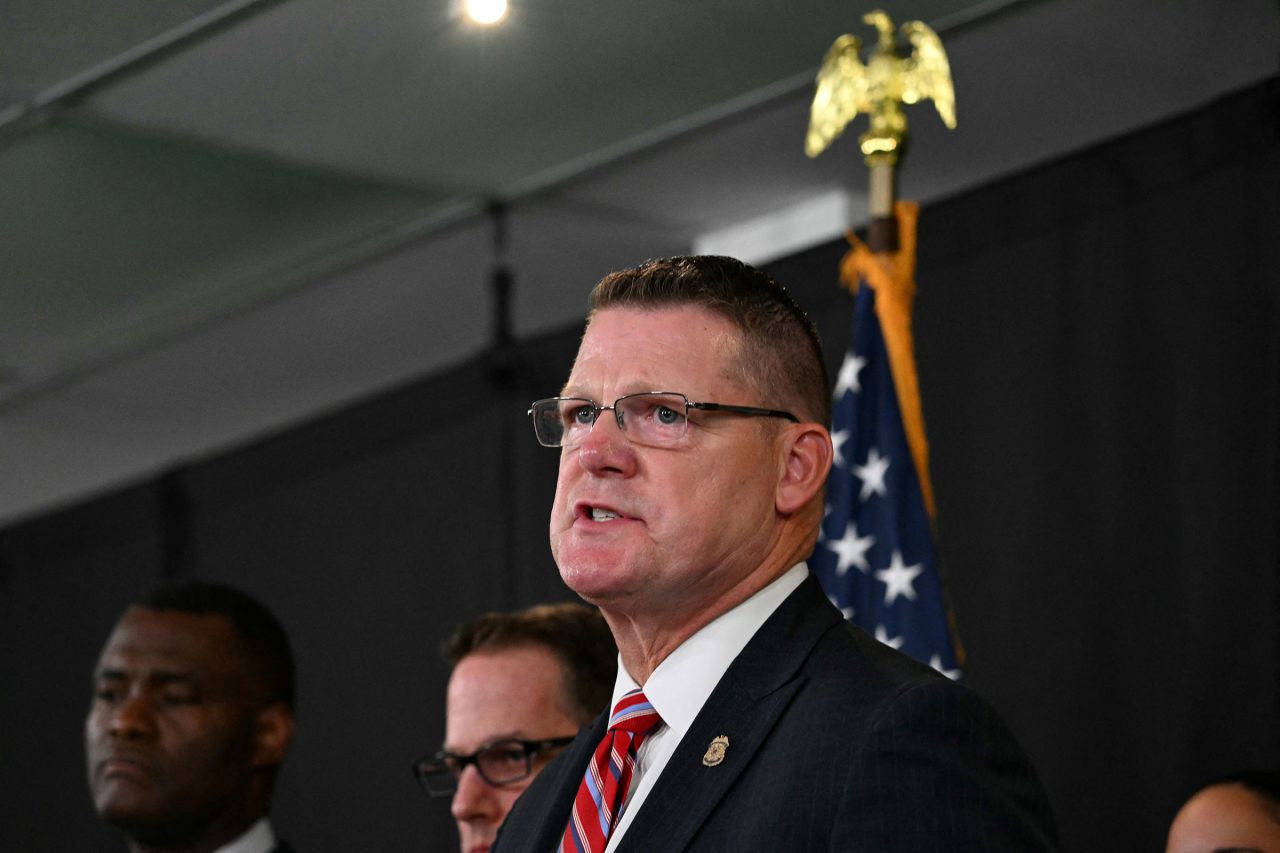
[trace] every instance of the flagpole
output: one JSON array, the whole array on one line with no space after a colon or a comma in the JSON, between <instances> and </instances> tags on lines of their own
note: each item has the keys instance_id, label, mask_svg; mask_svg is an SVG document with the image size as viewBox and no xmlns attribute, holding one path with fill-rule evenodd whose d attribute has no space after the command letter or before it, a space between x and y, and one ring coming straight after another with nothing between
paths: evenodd
<instances>
[{"instance_id":1,"label":"flagpole","mask_svg":"<svg viewBox=\"0 0 1280 853\"><path fill-rule=\"evenodd\" d=\"M898 228L894 210L896 198L896 164L884 158L878 162L872 162L872 158L867 158L869 170L869 211L870 217L867 235L867 243L872 252L879 254L890 254L898 250Z\"/></svg>"},{"instance_id":2,"label":"flagpole","mask_svg":"<svg viewBox=\"0 0 1280 853\"><path fill-rule=\"evenodd\" d=\"M889 17L878 10L863 18L879 32L878 44L863 64L860 39L841 35L829 50L819 72L805 147L811 158L826 149L861 111L870 115L870 128L857 140L869 170L867 242L849 234L851 248L840 263L841 282L855 293L850 344L834 388L832 432L835 458L827 483L827 509L809 566L843 615L879 639L956 679L964 656L954 635L933 541L934 506L918 381L915 368L911 316L915 292L916 204L896 199L896 180L908 138L904 104L932 98L945 124L954 128L954 98L946 56L934 31L919 21L907 22L898 32L914 49L904 58Z\"/></svg>"}]
</instances>

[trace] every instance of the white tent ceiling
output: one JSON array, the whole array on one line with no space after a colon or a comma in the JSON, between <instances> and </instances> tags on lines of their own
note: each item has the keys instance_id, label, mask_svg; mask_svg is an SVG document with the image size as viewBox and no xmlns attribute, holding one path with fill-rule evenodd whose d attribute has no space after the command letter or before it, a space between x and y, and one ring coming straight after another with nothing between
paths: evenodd
<instances>
[{"instance_id":1,"label":"white tent ceiling","mask_svg":"<svg viewBox=\"0 0 1280 853\"><path fill-rule=\"evenodd\" d=\"M802 220L813 242L832 237L833 210L861 215L866 178L849 139L815 162L801 151L812 78L828 45L843 31L869 36L858 7L844 2L516 0L508 23L490 31L469 26L442 0L133 0L125 5L72 0L4 0L0 19L0 523L22 518L248 441L477 354L489 340L493 228L484 210L495 200L508 209L508 261L518 274L512 324L520 337L567 326L580 318L586 289L606 270L697 246L732 246L764 261L779 221ZM901 190L925 203L1184 111L1277 72L1280 8L1274 0L1005 0L894 0L880 4L896 20L925 19L943 34L956 80L959 129L947 133L927 106L911 111L914 139Z\"/></svg>"}]
</instances>

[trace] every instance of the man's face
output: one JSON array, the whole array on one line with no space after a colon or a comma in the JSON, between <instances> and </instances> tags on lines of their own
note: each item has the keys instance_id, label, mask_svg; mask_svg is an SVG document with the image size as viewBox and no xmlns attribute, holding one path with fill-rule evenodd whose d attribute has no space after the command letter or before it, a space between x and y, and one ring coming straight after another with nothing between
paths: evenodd
<instances>
[{"instance_id":1,"label":"man's face","mask_svg":"<svg viewBox=\"0 0 1280 853\"><path fill-rule=\"evenodd\" d=\"M775 491L782 469L776 445L776 428L754 417L691 411L687 433L678 445L666 447L639 446L620 430L611 411L602 413L581 445L563 449L550 527L551 546L563 579L574 591L605 609L634 613L688 614L708 610L745 580L775 545ZM588 326L564 394L610 405L618 396L645 391L679 391L692 401L775 407L731 372L740 359L740 336L731 322L699 306L645 310L619 307L600 311Z\"/></svg>"},{"instance_id":2,"label":"man's face","mask_svg":"<svg viewBox=\"0 0 1280 853\"><path fill-rule=\"evenodd\" d=\"M462 659L453 670L447 692L445 750L457 754L470 754L487 745L502 739L540 740L575 735L581 723L565 710L562 695L564 687L563 668L552 652L541 646L526 646L517 648L475 652ZM474 765L468 765L459 778L451 809L457 824L463 853L486 853L518 796L531 783L533 776L502 787L492 786L482 779ZM551 755L538 755L533 762L534 776L550 759Z\"/></svg>"},{"instance_id":3,"label":"man's face","mask_svg":"<svg viewBox=\"0 0 1280 853\"><path fill-rule=\"evenodd\" d=\"M262 689L245 671L247 666L230 623L222 617L133 607L125 613L104 647L94 675L94 692L85 727L88 781L99 816L137 841L174 841L200 837L212 826L243 810L251 782L255 742L255 702Z\"/></svg>"}]
</instances>

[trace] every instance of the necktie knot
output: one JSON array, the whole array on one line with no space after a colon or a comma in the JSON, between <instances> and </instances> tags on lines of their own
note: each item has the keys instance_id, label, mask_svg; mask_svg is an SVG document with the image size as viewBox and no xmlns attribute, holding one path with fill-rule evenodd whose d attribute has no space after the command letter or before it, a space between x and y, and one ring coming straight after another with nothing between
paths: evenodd
<instances>
[{"instance_id":1,"label":"necktie knot","mask_svg":"<svg viewBox=\"0 0 1280 853\"><path fill-rule=\"evenodd\" d=\"M661 719L657 712L641 691L637 689L626 694L616 704L610 717L609 731L620 730L643 736L648 733L660 723Z\"/></svg>"}]
</instances>

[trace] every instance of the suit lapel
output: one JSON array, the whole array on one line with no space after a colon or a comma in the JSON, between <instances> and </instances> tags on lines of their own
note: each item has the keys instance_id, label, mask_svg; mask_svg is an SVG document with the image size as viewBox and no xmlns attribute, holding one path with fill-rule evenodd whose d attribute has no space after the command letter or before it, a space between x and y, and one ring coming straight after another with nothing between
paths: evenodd
<instances>
[{"instance_id":1,"label":"suit lapel","mask_svg":"<svg viewBox=\"0 0 1280 853\"><path fill-rule=\"evenodd\" d=\"M767 739L777 721L808 678L798 671L823 632L840 622L839 614L827 601L812 576L793 592L762 626L726 672L672 756L619 845L618 853L658 850L675 851L685 848ZM728 746L720 763L705 763L713 738L728 737Z\"/></svg>"},{"instance_id":2,"label":"suit lapel","mask_svg":"<svg viewBox=\"0 0 1280 853\"><path fill-rule=\"evenodd\" d=\"M550 851L557 848L567 825L574 799L594 750L607 730L608 714L606 710L590 729L584 729L570 746L538 775L530 789L520 796L516 806L522 812L520 824L525 827L537 826L536 832L517 837L512 833L521 831L512 826L504 825L505 834L513 837L503 838L502 850Z\"/></svg>"}]
</instances>

